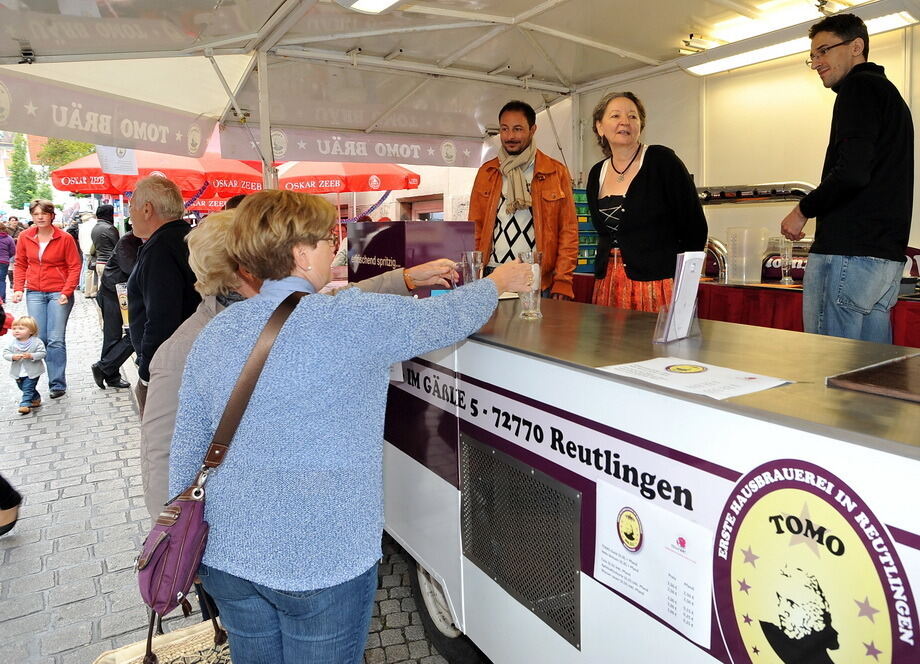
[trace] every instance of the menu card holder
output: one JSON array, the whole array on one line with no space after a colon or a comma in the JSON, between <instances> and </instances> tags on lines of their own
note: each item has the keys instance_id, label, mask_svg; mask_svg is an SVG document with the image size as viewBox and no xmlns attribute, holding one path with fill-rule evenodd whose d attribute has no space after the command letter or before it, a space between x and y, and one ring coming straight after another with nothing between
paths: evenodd
<instances>
[{"instance_id":1,"label":"menu card holder","mask_svg":"<svg viewBox=\"0 0 920 664\"><path fill-rule=\"evenodd\" d=\"M705 260L705 252L687 252L677 255L674 283L670 303L659 311L653 338L653 343L665 343L693 336L701 336L697 313L697 294L699 282Z\"/></svg>"}]
</instances>

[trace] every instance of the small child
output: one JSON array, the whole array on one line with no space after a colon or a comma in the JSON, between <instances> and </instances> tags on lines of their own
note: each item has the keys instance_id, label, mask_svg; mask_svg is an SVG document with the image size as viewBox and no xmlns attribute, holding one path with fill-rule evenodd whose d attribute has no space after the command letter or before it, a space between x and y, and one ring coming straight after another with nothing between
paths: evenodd
<instances>
[{"instance_id":1,"label":"small child","mask_svg":"<svg viewBox=\"0 0 920 664\"><path fill-rule=\"evenodd\" d=\"M10 373L23 393L18 412L23 415L30 413L31 409L42 405L41 397L36 389L39 377L45 370L43 359L46 355L46 350L42 341L37 337L38 329L36 320L28 315L15 319L10 329L15 340L2 352L4 359L12 362Z\"/></svg>"}]
</instances>

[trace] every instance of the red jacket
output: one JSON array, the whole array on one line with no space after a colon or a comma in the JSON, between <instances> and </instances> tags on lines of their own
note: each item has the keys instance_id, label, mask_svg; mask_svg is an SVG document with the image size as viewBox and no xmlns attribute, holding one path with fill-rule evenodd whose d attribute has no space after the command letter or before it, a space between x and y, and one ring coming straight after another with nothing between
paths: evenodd
<instances>
[{"instance_id":1,"label":"red jacket","mask_svg":"<svg viewBox=\"0 0 920 664\"><path fill-rule=\"evenodd\" d=\"M538 150L535 157L534 173L531 190L536 249L543 252L542 277L541 289L551 288L551 292L573 297L573 274L577 261L579 236L570 175L564 165ZM486 264L492 251L492 236L503 182L497 157L482 165L476 177L470 199L468 220L475 222L476 249L481 251Z\"/></svg>"},{"instance_id":2,"label":"red jacket","mask_svg":"<svg viewBox=\"0 0 920 664\"><path fill-rule=\"evenodd\" d=\"M54 227L52 236L40 260L38 259L39 247L37 236L38 228L34 225L20 233L17 242L14 273L14 292L27 290L46 292L60 292L71 298L78 283L82 266L82 257L72 237L61 229Z\"/></svg>"}]
</instances>

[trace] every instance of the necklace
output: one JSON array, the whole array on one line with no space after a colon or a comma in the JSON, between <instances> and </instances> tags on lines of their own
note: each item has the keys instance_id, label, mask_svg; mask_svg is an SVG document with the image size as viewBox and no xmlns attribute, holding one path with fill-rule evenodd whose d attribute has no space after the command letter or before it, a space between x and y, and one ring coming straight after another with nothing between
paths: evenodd
<instances>
[{"instance_id":1,"label":"necklace","mask_svg":"<svg viewBox=\"0 0 920 664\"><path fill-rule=\"evenodd\" d=\"M617 174L617 182L623 182L625 178L625 174L630 168L636 159L641 149L641 143L639 143L637 149L629 162L625 168L621 171L617 169L613 161L612 155L610 163L613 169Z\"/></svg>"}]
</instances>

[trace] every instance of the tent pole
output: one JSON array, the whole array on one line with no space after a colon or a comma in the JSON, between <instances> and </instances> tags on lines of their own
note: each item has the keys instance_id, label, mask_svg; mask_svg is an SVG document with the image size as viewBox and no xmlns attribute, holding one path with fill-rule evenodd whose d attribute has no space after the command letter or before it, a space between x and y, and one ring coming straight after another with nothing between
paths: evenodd
<instances>
[{"instance_id":1,"label":"tent pole","mask_svg":"<svg viewBox=\"0 0 920 664\"><path fill-rule=\"evenodd\" d=\"M579 188L584 184L583 175L583 152L582 135L584 127L584 121L581 115L581 96L578 92L571 95L572 102L571 111L571 116L573 156L573 167L570 173L575 182L575 187Z\"/></svg>"},{"instance_id":2,"label":"tent pole","mask_svg":"<svg viewBox=\"0 0 920 664\"><path fill-rule=\"evenodd\" d=\"M271 137L269 84L269 76L266 51L260 50L257 55L259 102L259 119L261 154L263 162L263 188L268 189L278 188L278 175L277 170L274 166L274 152Z\"/></svg>"}]
</instances>

